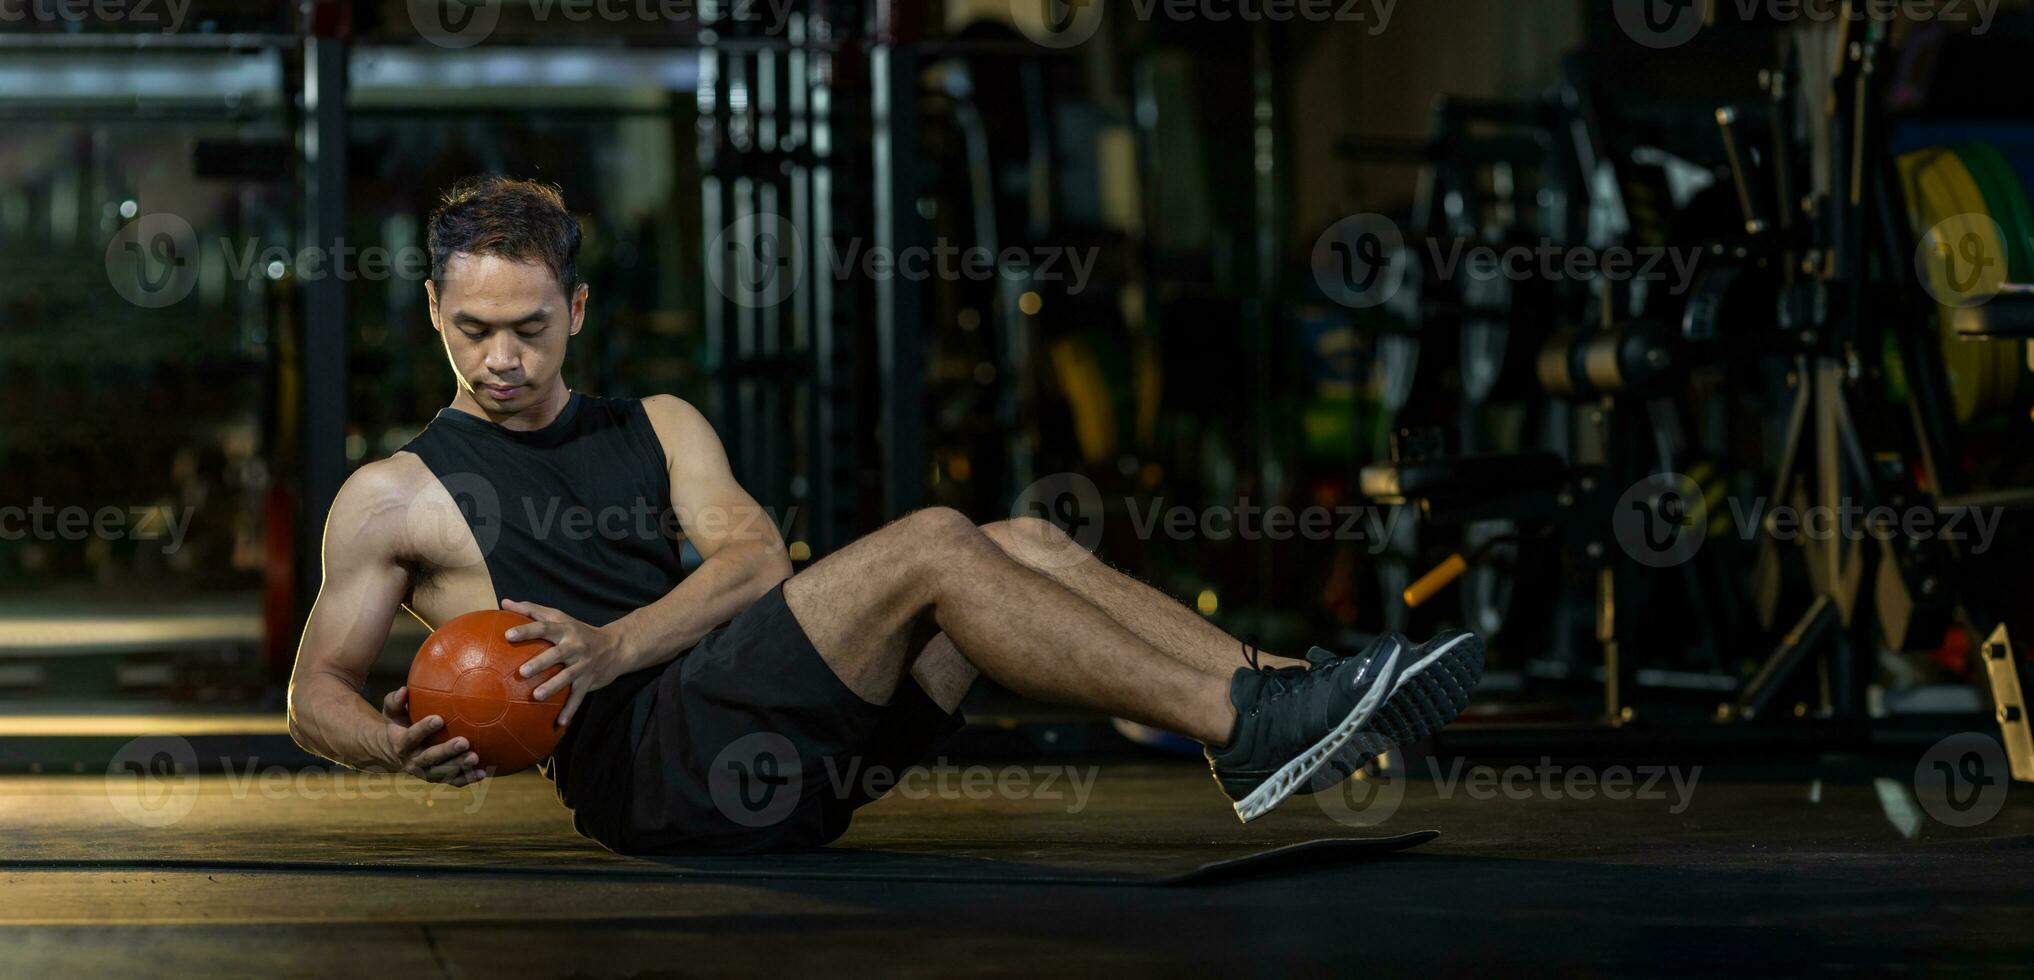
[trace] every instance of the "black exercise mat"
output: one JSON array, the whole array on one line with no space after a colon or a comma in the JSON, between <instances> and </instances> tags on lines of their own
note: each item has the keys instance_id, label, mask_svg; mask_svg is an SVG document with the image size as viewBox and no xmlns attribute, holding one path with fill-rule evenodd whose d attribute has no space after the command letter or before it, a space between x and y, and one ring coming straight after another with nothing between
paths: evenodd
<instances>
[{"instance_id":1,"label":"black exercise mat","mask_svg":"<svg viewBox=\"0 0 2034 980\"><path fill-rule=\"evenodd\" d=\"M842 846L788 854L617 859L583 864L518 864L487 860L463 864L432 862L265 860L181 857L74 858L0 858L0 871L164 871L256 873L403 874L421 876L534 876L564 878L634 877L769 880L846 880L972 884L1023 884L1169 886L1195 885L1348 864L1423 844L1439 835L1428 830L1381 838L1344 838L1313 840L1191 865L1191 852L1168 848L1164 855L1140 854L1142 867L1125 867L1124 856L1098 847L1084 849L1056 848L1051 860L1041 863L978 856L990 847L965 848L973 854L868 850Z\"/></svg>"},{"instance_id":2,"label":"black exercise mat","mask_svg":"<svg viewBox=\"0 0 2034 980\"><path fill-rule=\"evenodd\" d=\"M1192 884L1358 861L1425 843L1433 831L1369 838L1350 834L1390 832L1345 826L1303 798L1250 825L1238 824L1200 766L1110 766L1080 798L972 799L960 796L884 799L861 812L846 837L818 851L762 856L625 857L578 836L549 784L531 773L493 781L485 794L356 774L270 773L260 779L213 773L137 798L132 778L86 774L22 779L0 786L0 812L9 815L10 841L0 852L0 870L213 871L378 875L594 878L839 880L1127 885Z\"/></svg>"}]
</instances>

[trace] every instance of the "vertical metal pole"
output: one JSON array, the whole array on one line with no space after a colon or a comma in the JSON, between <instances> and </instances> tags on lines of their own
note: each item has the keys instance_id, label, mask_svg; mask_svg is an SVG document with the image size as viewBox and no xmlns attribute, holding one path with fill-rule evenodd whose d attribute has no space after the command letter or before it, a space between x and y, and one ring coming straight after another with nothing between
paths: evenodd
<instances>
[{"instance_id":1,"label":"vertical metal pole","mask_svg":"<svg viewBox=\"0 0 2034 980\"><path fill-rule=\"evenodd\" d=\"M1617 574L1613 568L1599 569L1596 608L1596 636L1604 655L1604 721L1611 726L1621 725L1624 719L1623 682L1624 671L1616 612L1617 592L1616 586Z\"/></svg>"},{"instance_id":2,"label":"vertical metal pole","mask_svg":"<svg viewBox=\"0 0 2034 980\"><path fill-rule=\"evenodd\" d=\"M801 46L805 40L803 15L792 14L787 21L787 37L791 46L786 52L784 148L794 156L789 177L788 202L790 223L805 236L797 245L805 251L808 273L803 286L792 298L789 353L786 364L802 367L802 383L792 403L803 416L802 431L795 441L796 463L790 478L794 488L786 503L799 508L798 520L787 525L787 534L815 549L827 543L822 489L826 482L821 447L828 437L819 416L827 396L813 355L817 347L817 300L825 276L811 257L820 255L814 203L815 163L808 156L812 144L810 59Z\"/></svg>"},{"instance_id":3,"label":"vertical metal pole","mask_svg":"<svg viewBox=\"0 0 2034 980\"><path fill-rule=\"evenodd\" d=\"M1279 325L1284 260L1283 189L1277 169L1277 77L1270 26L1262 21L1255 23L1252 38L1253 130L1253 161L1257 265L1253 300L1255 336L1251 338L1254 381L1258 392L1272 391L1271 363L1275 350L1274 337ZM1283 472L1273 454L1273 419L1267 398L1253 399L1253 427L1255 432L1258 491L1264 494L1263 506L1275 504L1282 490ZM1267 598L1274 578L1270 542L1260 539L1252 547L1261 599Z\"/></svg>"},{"instance_id":4,"label":"vertical metal pole","mask_svg":"<svg viewBox=\"0 0 2034 980\"><path fill-rule=\"evenodd\" d=\"M763 382L756 371L758 326L761 312L753 303L743 303L733 310L732 344L724 350L723 370L733 377L735 416L731 424L735 440L736 476L767 495L768 490L757 483L766 477L761 430L768 425L758 404L758 388ZM761 253L764 222L773 233L777 225L757 212L757 180L744 174L728 182L731 188L729 229L739 229L739 238L731 232L728 241L735 251L732 268L742 277L760 276L766 260ZM742 55L735 58L746 69L750 56ZM738 153L750 147L735 145Z\"/></svg>"},{"instance_id":5,"label":"vertical metal pole","mask_svg":"<svg viewBox=\"0 0 2034 980\"><path fill-rule=\"evenodd\" d=\"M783 369L785 323L792 318L799 293L795 290L780 301L761 307L754 352L764 368L757 378L757 409L763 421L756 429L757 451L762 466L755 476L769 500L789 500L792 445L787 437L792 428L790 392L801 381ZM790 242L775 241L776 230L790 221L788 185L793 178L780 144L781 110L777 82L780 63L777 53L764 48L753 59L750 101L755 116L754 143L761 159L776 159L779 164L757 181L755 207L770 218L772 241L756 243L767 246L773 262L785 261Z\"/></svg>"},{"instance_id":6,"label":"vertical metal pole","mask_svg":"<svg viewBox=\"0 0 2034 980\"><path fill-rule=\"evenodd\" d=\"M699 230L702 264L709 281L732 284L735 272L720 236L727 223L723 183L718 173L718 146L723 128L719 90L724 58L710 43L699 50L699 78L695 101L698 119L696 151L701 171L701 226ZM703 296L703 323L702 372L708 383L708 415L716 425L724 427L730 423L730 401L727 381L723 374L725 360L727 296L721 291L709 289ZM732 437L731 431L723 428L724 437Z\"/></svg>"},{"instance_id":7,"label":"vertical metal pole","mask_svg":"<svg viewBox=\"0 0 2034 980\"><path fill-rule=\"evenodd\" d=\"M301 449L302 509L297 556L299 613L306 616L322 580L322 526L348 470L345 452L348 385L348 335L351 320L345 281L332 272L332 262L344 240L347 214L347 42L344 37L343 11L337 4L313 3L310 7L312 32L305 42L302 146L306 204L304 243L328 256L321 275L304 282L303 404Z\"/></svg>"},{"instance_id":8,"label":"vertical metal pole","mask_svg":"<svg viewBox=\"0 0 2034 980\"><path fill-rule=\"evenodd\" d=\"M836 281L829 268L822 268L834 229L833 216L838 205L834 194L833 129L834 91L823 77L814 74L810 101L813 166L810 215L810 240L804 243L813 264L809 284L812 294L811 348L812 414L809 490L812 503L811 542L815 557L844 546L853 533L853 484L855 464L845 444L853 438L851 405L839 370L844 339L837 315Z\"/></svg>"},{"instance_id":9,"label":"vertical metal pole","mask_svg":"<svg viewBox=\"0 0 2034 980\"><path fill-rule=\"evenodd\" d=\"M923 505L926 478L925 393L926 330L920 284L893 273L876 285L877 324L882 386L882 420L886 514L893 518ZM917 188L915 162L919 149L916 55L899 45L884 43L873 48L871 61L875 135L873 168L878 244L895 256L922 245L924 226L916 211Z\"/></svg>"}]
</instances>

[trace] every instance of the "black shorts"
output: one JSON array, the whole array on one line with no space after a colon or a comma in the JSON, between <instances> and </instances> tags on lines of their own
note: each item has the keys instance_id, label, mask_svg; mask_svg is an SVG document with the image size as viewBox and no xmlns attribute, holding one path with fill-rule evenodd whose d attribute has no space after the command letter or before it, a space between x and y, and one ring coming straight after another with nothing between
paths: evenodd
<instances>
[{"instance_id":1,"label":"black shorts","mask_svg":"<svg viewBox=\"0 0 2034 980\"><path fill-rule=\"evenodd\" d=\"M623 799L590 800L579 815L581 829L612 850L625 854L742 853L819 847L844 834L854 810L882 795L902 771L922 761L936 744L964 724L960 714L943 711L908 675L888 706L868 704L846 686L819 654L787 606L781 584L669 666L637 696L630 713L621 718L634 742Z\"/></svg>"}]
</instances>

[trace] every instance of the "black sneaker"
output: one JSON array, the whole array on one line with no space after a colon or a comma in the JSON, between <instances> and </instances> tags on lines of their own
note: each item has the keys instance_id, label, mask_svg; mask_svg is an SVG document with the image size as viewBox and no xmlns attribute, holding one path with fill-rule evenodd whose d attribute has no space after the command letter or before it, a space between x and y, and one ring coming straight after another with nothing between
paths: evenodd
<instances>
[{"instance_id":1,"label":"black sneaker","mask_svg":"<svg viewBox=\"0 0 2034 980\"><path fill-rule=\"evenodd\" d=\"M1340 656L1318 647L1307 654L1312 669L1242 670L1232 679L1231 698L1240 713L1237 734L1228 748L1206 752L1217 779L1243 821L1254 820L1290 796L1332 787L1396 745L1413 743L1439 730L1459 714L1482 675L1483 643L1472 634L1450 631L1414 648L1401 634L1385 633L1356 655Z\"/></svg>"},{"instance_id":2,"label":"black sneaker","mask_svg":"<svg viewBox=\"0 0 2034 980\"><path fill-rule=\"evenodd\" d=\"M1381 636L1363 656L1334 659L1309 669L1237 670L1231 679L1230 698L1239 715L1229 746L1205 751L1219 786L1232 799L1237 815L1246 822L1264 814L1298 791L1322 788L1313 784L1314 775L1347 748L1353 737L1366 726L1397 684L1405 644Z\"/></svg>"},{"instance_id":3,"label":"black sneaker","mask_svg":"<svg viewBox=\"0 0 2034 980\"><path fill-rule=\"evenodd\" d=\"M1418 742L1449 724L1463 711L1482 676L1485 661L1482 640L1473 634L1461 631L1445 631L1401 656L1402 664L1392 692L1367 725L1313 778L1317 789L1332 785L1366 767L1378 756L1395 747ZM1374 643L1356 657L1376 657L1379 644ZM1405 642L1400 634L1388 633L1385 637Z\"/></svg>"},{"instance_id":4,"label":"black sneaker","mask_svg":"<svg viewBox=\"0 0 2034 980\"><path fill-rule=\"evenodd\" d=\"M1379 635L1357 653L1344 653L1317 646L1310 648L1303 659L1307 661L1310 667L1318 667L1343 659L1372 657L1381 651L1389 648L1384 641L1393 641L1405 648L1410 649L1414 646L1408 637L1395 631L1388 631Z\"/></svg>"}]
</instances>

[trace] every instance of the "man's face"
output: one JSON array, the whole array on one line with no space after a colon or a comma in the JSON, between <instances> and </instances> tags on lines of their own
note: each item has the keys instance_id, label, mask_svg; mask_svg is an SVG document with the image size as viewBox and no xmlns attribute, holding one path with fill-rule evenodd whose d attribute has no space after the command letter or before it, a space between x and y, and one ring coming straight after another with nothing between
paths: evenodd
<instances>
[{"instance_id":1,"label":"man's face","mask_svg":"<svg viewBox=\"0 0 2034 980\"><path fill-rule=\"evenodd\" d=\"M510 415L544 403L560 380L568 339L581 329L588 287L581 283L569 300L552 271L540 262L521 262L490 255L453 255L442 279L427 283L434 326L441 333L454 373L469 396L490 414Z\"/></svg>"}]
</instances>

